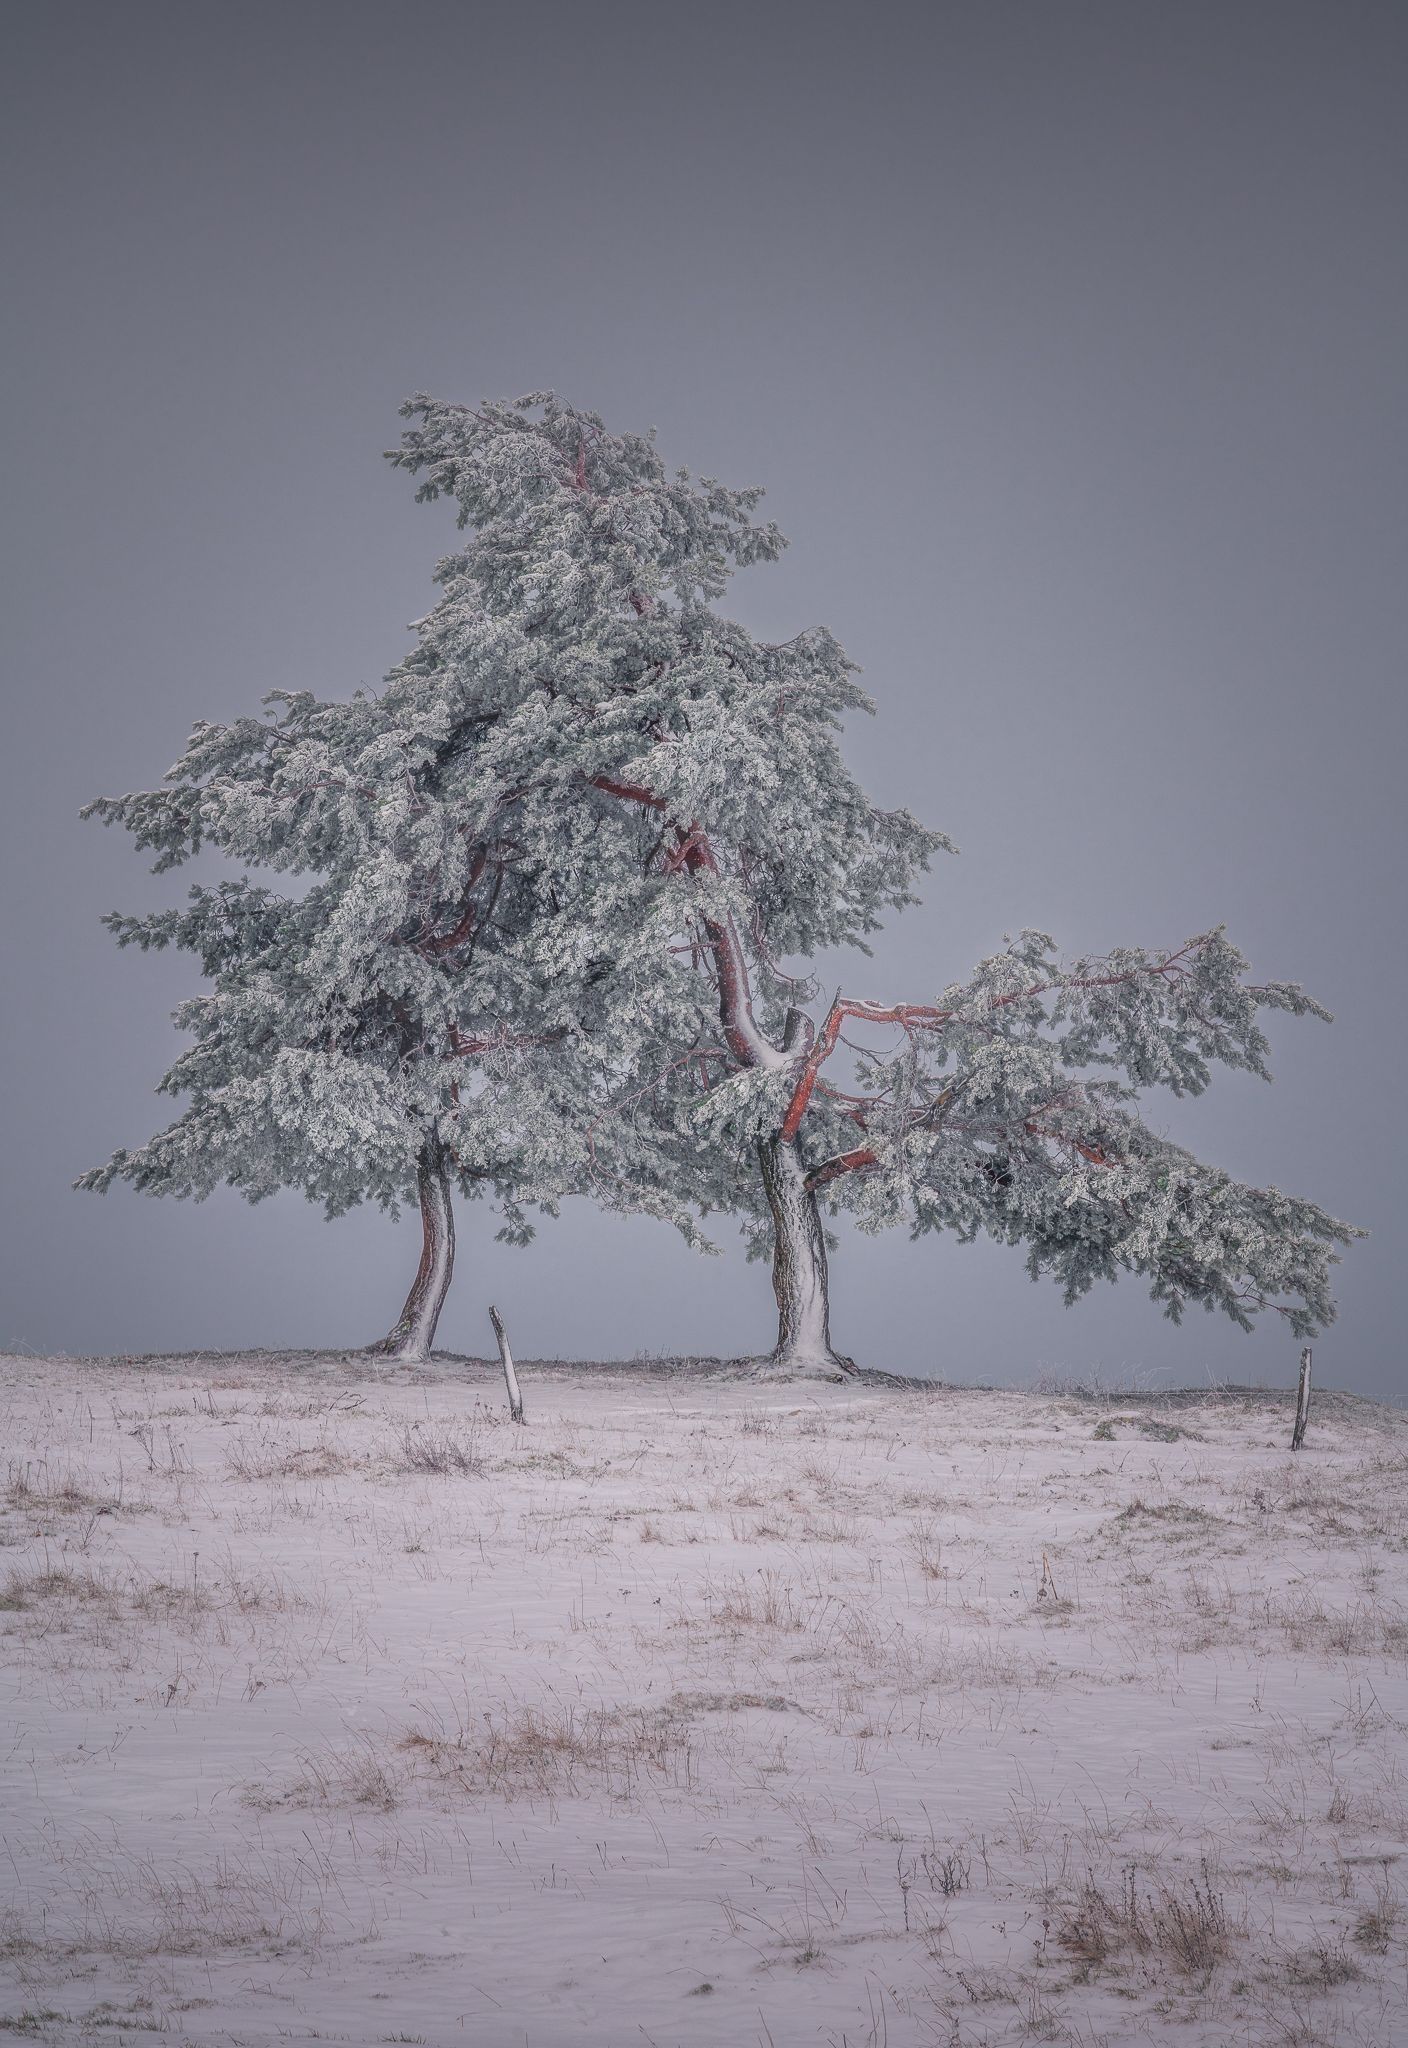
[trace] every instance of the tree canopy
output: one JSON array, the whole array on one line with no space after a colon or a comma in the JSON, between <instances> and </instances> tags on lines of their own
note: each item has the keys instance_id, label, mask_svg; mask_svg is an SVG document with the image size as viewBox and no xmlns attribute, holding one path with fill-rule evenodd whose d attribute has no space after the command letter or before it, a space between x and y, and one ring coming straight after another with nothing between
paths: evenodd
<instances>
[{"instance_id":1,"label":"tree canopy","mask_svg":"<svg viewBox=\"0 0 1408 2048\"><path fill-rule=\"evenodd\" d=\"M463 540L437 567L438 598L382 689L334 702L276 689L263 716L199 726L161 789L93 804L169 869L211 846L246 872L191 891L188 908L109 920L120 942L190 949L212 986L176 1014L192 1037L161 1085L190 1102L168 1130L83 1179L199 1196L226 1180L252 1198L295 1186L336 1214L361 1200L421 1202L423 1267L392 1340L423 1352L444 1294L450 1189L497 1194L510 1236L530 1229L523 1205L576 1191L666 1217L698 1242L698 1213L736 1209L773 1262L783 1371L844 1370L830 1340L824 1211L848 1208L863 1227L986 1233L1027 1247L1030 1271L1053 1273L1071 1300L1124 1269L1141 1273L1171 1316L1196 1300L1246 1325L1270 1307L1307 1333L1333 1314L1328 1271L1351 1230L1306 1200L1241 1184L1151 1130L1137 1104L1151 1086L1197 1094L1219 1064L1266 1073L1263 1010L1324 1013L1292 983L1257 982L1219 929L1167 950L1124 949L1062 966L1048 937L1029 931L954 985L922 1001L837 997L819 1006L807 964L823 949L865 946L887 913L904 908L945 835L869 800L844 761L843 718L871 706L842 647L823 626L764 643L717 608L735 569L776 558L783 537L756 516L761 493L666 469L651 435L611 435L599 417L541 393L475 408L413 397L393 463L415 476L419 500L453 499ZM890 1033L854 1047L848 1029Z\"/></svg>"}]
</instances>

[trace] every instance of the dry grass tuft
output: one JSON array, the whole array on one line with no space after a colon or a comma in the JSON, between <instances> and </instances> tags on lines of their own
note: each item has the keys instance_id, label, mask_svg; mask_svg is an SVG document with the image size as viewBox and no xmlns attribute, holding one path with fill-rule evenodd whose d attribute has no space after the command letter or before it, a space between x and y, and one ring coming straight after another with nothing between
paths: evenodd
<instances>
[{"instance_id":1,"label":"dry grass tuft","mask_svg":"<svg viewBox=\"0 0 1408 2048\"><path fill-rule=\"evenodd\" d=\"M1392 1937L1402 1918L1402 1903L1396 1888L1391 1884L1386 1871L1376 1884L1373 1904L1360 1915L1353 1930L1353 1941L1368 1952L1379 1955L1387 1954Z\"/></svg>"},{"instance_id":2,"label":"dry grass tuft","mask_svg":"<svg viewBox=\"0 0 1408 2048\"><path fill-rule=\"evenodd\" d=\"M801 1630L806 1624L806 1602L794 1583L772 1568L763 1568L751 1574L738 1572L705 1587L705 1597L711 1622L727 1628L763 1628L788 1631Z\"/></svg>"},{"instance_id":3,"label":"dry grass tuft","mask_svg":"<svg viewBox=\"0 0 1408 2048\"><path fill-rule=\"evenodd\" d=\"M225 1451L225 1465L231 1476L246 1480L281 1478L310 1479L336 1476L350 1470L353 1460L325 1436L310 1444L301 1444L275 1433L260 1431L253 1439L243 1438Z\"/></svg>"},{"instance_id":4,"label":"dry grass tuft","mask_svg":"<svg viewBox=\"0 0 1408 2048\"><path fill-rule=\"evenodd\" d=\"M671 1696L670 1707L680 1713L705 1713L720 1712L731 1713L746 1709L758 1709L774 1712L802 1712L797 1701L779 1693L763 1695L752 1692L712 1693L699 1692L687 1693L677 1692Z\"/></svg>"},{"instance_id":5,"label":"dry grass tuft","mask_svg":"<svg viewBox=\"0 0 1408 2048\"><path fill-rule=\"evenodd\" d=\"M1161 1531L1177 1528L1213 1527L1217 1518L1203 1510L1179 1501L1171 1501L1151 1507L1137 1496L1113 1518L1116 1524L1127 1527L1151 1523L1158 1525Z\"/></svg>"},{"instance_id":6,"label":"dry grass tuft","mask_svg":"<svg viewBox=\"0 0 1408 2048\"><path fill-rule=\"evenodd\" d=\"M923 1577L934 1582L943 1578L942 1547L936 1524L932 1520L913 1523L905 1534L905 1547L913 1557Z\"/></svg>"},{"instance_id":7,"label":"dry grass tuft","mask_svg":"<svg viewBox=\"0 0 1408 2048\"><path fill-rule=\"evenodd\" d=\"M926 1890L931 1894L952 1899L969 1887L972 1872L971 1857L960 1847L945 1849L932 1846L907 1859L902 1848L897 1855L897 1875L904 1902L907 1928L909 1915L909 1893L914 1890Z\"/></svg>"},{"instance_id":8,"label":"dry grass tuft","mask_svg":"<svg viewBox=\"0 0 1408 2048\"><path fill-rule=\"evenodd\" d=\"M1318 1992L1327 1992L1347 1983L1355 1982L1364 1975L1361 1966L1349 1953L1345 1937L1338 1935L1315 1940L1307 1947L1292 1954L1287 1962L1287 1976L1292 1984Z\"/></svg>"},{"instance_id":9,"label":"dry grass tuft","mask_svg":"<svg viewBox=\"0 0 1408 2048\"><path fill-rule=\"evenodd\" d=\"M1161 1881L1142 1891L1135 1866L1126 1867L1117 1890L1102 1888L1090 1874L1057 1929L1057 1941L1089 1972L1122 1952L1161 1959L1185 1975L1205 1978L1231 1954L1235 1939L1246 1932L1243 1923L1233 1921L1203 1859L1200 1879L1190 1877L1176 1887Z\"/></svg>"},{"instance_id":10,"label":"dry grass tuft","mask_svg":"<svg viewBox=\"0 0 1408 2048\"><path fill-rule=\"evenodd\" d=\"M4 1492L6 1505L19 1512L46 1514L87 1514L91 1516L107 1516L119 1512L124 1506L121 1490L114 1491L104 1485L101 1489L89 1476L71 1467L61 1472L52 1469L48 1459L37 1462L8 1460Z\"/></svg>"},{"instance_id":11,"label":"dry grass tuft","mask_svg":"<svg viewBox=\"0 0 1408 2048\"><path fill-rule=\"evenodd\" d=\"M781 1434L781 1420L777 1415L766 1410L749 1407L741 1411L738 1420L739 1433L743 1435L764 1438L774 1438Z\"/></svg>"},{"instance_id":12,"label":"dry grass tuft","mask_svg":"<svg viewBox=\"0 0 1408 2048\"><path fill-rule=\"evenodd\" d=\"M443 1727L412 1727L400 1738L399 1749L442 1790L509 1797L543 1795L570 1796L599 1790L620 1801L631 1799L648 1783L690 1787L695 1780L694 1753L686 1719L672 1707L584 1708L551 1700L543 1704L484 1711L479 1729L466 1725L448 1734Z\"/></svg>"},{"instance_id":13,"label":"dry grass tuft","mask_svg":"<svg viewBox=\"0 0 1408 2048\"><path fill-rule=\"evenodd\" d=\"M262 1785L244 1787L243 1802L261 1812L272 1812L282 1807L325 1806L351 1806L388 1814L401 1804L406 1788L407 1772L398 1769L375 1739L365 1735L343 1750L301 1753L298 1759L299 1778L277 1794Z\"/></svg>"},{"instance_id":14,"label":"dry grass tuft","mask_svg":"<svg viewBox=\"0 0 1408 2048\"><path fill-rule=\"evenodd\" d=\"M488 1470L488 1462L481 1445L481 1424L476 1418L462 1424L414 1422L401 1424L393 1433L391 1457L395 1470L427 1475L480 1477Z\"/></svg>"},{"instance_id":15,"label":"dry grass tuft","mask_svg":"<svg viewBox=\"0 0 1408 2048\"><path fill-rule=\"evenodd\" d=\"M0 1611L25 1612L51 1603L112 1605L118 1597L119 1589L111 1579L95 1571L47 1568L26 1571L11 1567L0 1590Z\"/></svg>"}]
</instances>

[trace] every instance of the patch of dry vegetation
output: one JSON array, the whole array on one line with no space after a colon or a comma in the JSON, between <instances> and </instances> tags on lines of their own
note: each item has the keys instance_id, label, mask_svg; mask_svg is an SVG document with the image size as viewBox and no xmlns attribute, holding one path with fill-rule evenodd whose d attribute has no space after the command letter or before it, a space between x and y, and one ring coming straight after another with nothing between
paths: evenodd
<instances>
[{"instance_id":1,"label":"patch of dry vegetation","mask_svg":"<svg viewBox=\"0 0 1408 2048\"><path fill-rule=\"evenodd\" d=\"M11 1909L0 1912L0 1956L10 1963L19 1986L51 1980L94 1958L109 1958L128 1965L158 1958L200 1957L232 1951L311 1959L321 1950L329 1931L329 1871L311 1858L295 1864L263 1858L223 1859L204 1873L121 1854L100 1859L83 1871L63 1863L44 1913L36 1918Z\"/></svg>"},{"instance_id":2,"label":"patch of dry vegetation","mask_svg":"<svg viewBox=\"0 0 1408 2048\"><path fill-rule=\"evenodd\" d=\"M462 1423L431 1423L415 1420L402 1423L393 1430L387 1454L393 1470L421 1475L482 1478L488 1469L488 1460L483 1447L483 1428L476 1418Z\"/></svg>"},{"instance_id":3,"label":"patch of dry vegetation","mask_svg":"<svg viewBox=\"0 0 1408 2048\"><path fill-rule=\"evenodd\" d=\"M28 1614L57 1606L62 1609L84 1606L113 1607L119 1598L119 1590L106 1576L91 1570L54 1567L26 1570L11 1566L0 1585L0 1611Z\"/></svg>"},{"instance_id":4,"label":"patch of dry vegetation","mask_svg":"<svg viewBox=\"0 0 1408 2048\"><path fill-rule=\"evenodd\" d=\"M627 1803L651 1787L690 1790L696 1782L696 1746L688 1722L694 1703L676 1698L657 1707L585 1706L548 1697L539 1702L484 1709L478 1717L428 1716L389 1738L364 1735L338 1749L300 1755L296 1778L278 1790L264 1784L244 1787L243 1802L262 1812L310 1806L352 1807L385 1813L424 1799L566 1799L598 1794ZM729 1712L752 1701L739 1696L715 1703Z\"/></svg>"},{"instance_id":5,"label":"patch of dry vegetation","mask_svg":"<svg viewBox=\"0 0 1408 2048\"><path fill-rule=\"evenodd\" d=\"M1089 1873L1057 1924L1056 1939L1086 1973L1102 1967L1114 1957L1131 1955L1167 1965L1184 1975L1205 1979L1232 1954L1235 1942L1246 1937L1245 1914L1233 1914L1204 1857L1199 1874L1174 1883L1162 1878L1144 1879L1133 1864L1125 1867L1117 1886L1102 1885Z\"/></svg>"},{"instance_id":6,"label":"patch of dry vegetation","mask_svg":"<svg viewBox=\"0 0 1408 2048\"><path fill-rule=\"evenodd\" d=\"M8 1460L4 1488L5 1505L16 1512L31 1515L61 1515L108 1516L133 1507L124 1499L121 1486L113 1488L81 1468L67 1466L57 1470L46 1457L38 1460Z\"/></svg>"},{"instance_id":7,"label":"patch of dry vegetation","mask_svg":"<svg viewBox=\"0 0 1408 2048\"><path fill-rule=\"evenodd\" d=\"M480 1728L463 1726L448 1734L443 1722L413 1726L400 1737L400 1748L421 1771L430 1771L438 1788L473 1794L493 1793L506 1798L540 1795L578 1796L595 1789L613 1799L630 1800L646 1787L667 1784L686 1791L695 1783L694 1748L686 1718L668 1703L658 1707L585 1707L549 1700L485 1711Z\"/></svg>"},{"instance_id":8,"label":"patch of dry vegetation","mask_svg":"<svg viewBox=\"0 0 1408 2048\"><path fill-rule=\"evenodd\" d=\"M312 1443L299 1442L283 1433L262 1430L251 1436L243 1436L225 1450L225 1465L232 1476L249 1481L275 1478L316 1479L335 1477L351 1469L356 1461L324 1432Z\"/></svg>"}]
</instances>

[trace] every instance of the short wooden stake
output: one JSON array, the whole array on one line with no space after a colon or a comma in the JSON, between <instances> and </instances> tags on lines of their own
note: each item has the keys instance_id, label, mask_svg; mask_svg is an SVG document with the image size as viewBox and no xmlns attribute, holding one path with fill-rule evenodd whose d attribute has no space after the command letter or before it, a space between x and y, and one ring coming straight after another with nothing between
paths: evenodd
<instances>
[{"instance_id":1,"label":"short wooden stake","mask_svg":"<svg viewBox=\"0 0 1408 2048\"><path fill-rule=\"evenodd\" d=\"M525 1421L524 1405L504 1324L499 1312L495 1306L490 1305L489 1314L496 1336L505 1378L512 1421L522 1425Z\"/></svg>"},{"instance_id":2,"label":"short wooden stake","mask_svg":"<svg viewBox=\"0 0 1408 2048\"><path fill-rule=\"evenodd\" d=\"M1294 1452L1302 1448L1309 1416L1311 1390L1312 1350L1308 1345L1301 1352L1295 1419L1291 1447Z\"/></svg>"}]
</instances>

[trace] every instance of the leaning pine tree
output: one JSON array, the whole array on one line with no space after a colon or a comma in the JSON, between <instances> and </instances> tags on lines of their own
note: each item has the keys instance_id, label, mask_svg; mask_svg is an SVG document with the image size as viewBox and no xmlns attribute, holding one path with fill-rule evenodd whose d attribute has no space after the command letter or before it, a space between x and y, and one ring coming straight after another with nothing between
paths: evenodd
<instances>
[{"instance_id":1,"label":"leaning pine tree","mask_svg":"<svg viewBox=\"0 0 1408 2048\"><path fill-rule=\"evenodd\" d=\"M1099 1280L1137 1271L1175 1320L1191 1300L1247 1326L1269 1308L1307 1335L1333 1316L1328 1270L1353 1230L1306 1200L1241 1184L1158 1135L1138 1115L1140 1090L1202 1091L1215 1063L1266 1074L1262 1011L1325 1014L1292 984L1250 982L1243 958L1218 929L1167 950L1126 949L1062 966L1046 936L1033 931L928 1002L837 998L816 1013L812 986L785 965L842 944L861 946L886 909L902 908L942 835L871 804L846 767L837 739L844 712L870 707L838 642L820 627L779 645L760 642L714 608L734 566L776 557L782 536L751 518L760 494L666 472L651 437L609 435L598 417L541 394L478 409L415 398L396 462L419 476L421 498L453 497L470 539L443 572L467 617L495 616L531 654L515 712L525 779L560 832L591 854L591 883L574 894L588 951L624 925L656 945L652 973L618 979L613 1027L619 1086L583 1122L579 1181L619 1205L743 1207L770 1253L779 1322L771 1363L784 1374L835 1374L851 1367L831 1343L824 1210L849 1209L867 1230L897 1223L1026 1245L1031 1274L1053 1273L1073 1301ZM835 1075L847 1025L887 1027L894 1039Z\"/></svg>"}]
</instances>

